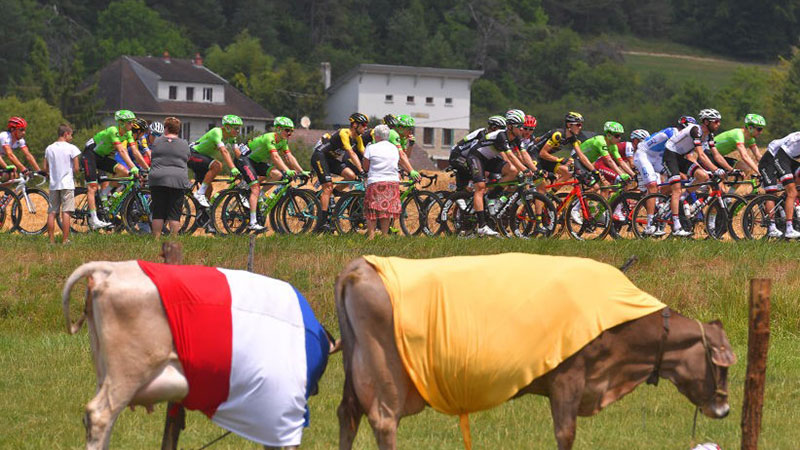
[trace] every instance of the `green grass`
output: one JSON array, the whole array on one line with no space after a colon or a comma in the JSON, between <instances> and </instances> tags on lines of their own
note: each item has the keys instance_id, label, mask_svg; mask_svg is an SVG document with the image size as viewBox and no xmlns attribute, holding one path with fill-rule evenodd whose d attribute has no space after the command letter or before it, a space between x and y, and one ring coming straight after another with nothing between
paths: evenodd
<instances>
[{"instance_id":1,"label":"green grass","mask_svg":"<svg viewBox=\"0 0 800 450\"><path fill-rule=\"evenodd\" d=\"M639 73L650 72L658 72L664 75L669 79L683 81L692 79L708 86L717 88L726 85L731 79L736 69L740 67L749 66L762 67L766 70L768 66L742 63L730 60L691 60L682 58L665 56L624 54L625 64Z\"/></svg>"},{"instance_id":2,"label":"green grass","mask_svg":"<svg viewBox=\"0 0 800 450\"><path fill-rule=\"evenodd\" d=\"M426 257L518 251L590 257L619 266L633 253L640 258L628 274L635 283L684 314L704 320L721 318L740 361L730 371L732 415L724 420L699 419L698 442L715 441L725 448L738 447L747 340L747 279L755 277L772 277L772 334L761 448L792 449L800 439L800 326L800 247L789 243L650 241L603 242L430 239L392 239L367 242L359 237L262 237L257 244L256 271L291 282L307 296L321 321L338 336L333 300L333 279L345 262L362 254ZM0 366L6 370L0 380L0 448L77 448L85 444L81 413L94 392L95 382L86 330L75 336L65 334L59 296L65 278L80 264L89 260L158 259L159 246L149 239L130 236L76 236L71 247L47 246L45 238L0 235L4 258L0 287ZM694 407L666 380L657 387L643 386L594 417L579 419L576 449L611 448L688 448ZM475 448L554 448L552 425L546 398L527 396L489 411L470 416ZM341 395L342 378L341 355L334 355L322 381L319 395L311 400L312 426L305 431L303 448L328 449L337 446L338 428L335 410ZM401 422L398 448L462 448L456 419L429 410ZM182 238L186 263L245 268L247 238ZM112 448L158 448L163 424L164 406L149 416L141 408L121 414L112 439ZM180 447L197 448L223 432L199 413L189 412ZM227 437L212 449L258 448L236 437ZM364 420L355 447L375 448L373 437ZM84 304L78 287L73 292L73 318ZM576 282L601 282L576 276Z\"/></svg>"}]
</instances>

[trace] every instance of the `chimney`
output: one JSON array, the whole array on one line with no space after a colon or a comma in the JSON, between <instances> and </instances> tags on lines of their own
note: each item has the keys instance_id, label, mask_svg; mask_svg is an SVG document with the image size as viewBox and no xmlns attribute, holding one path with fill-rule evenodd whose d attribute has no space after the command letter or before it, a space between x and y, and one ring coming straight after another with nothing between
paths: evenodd
<instances>
[{"instance_id":1,"label":"chimney","mask_svg":"<svg viewBox=\"0 0 800 450\"><path fill-rule=\"evenodd\" d=\"M165 50L163 53L162 58L163 61L168 64L171 62L169 52Z\"/></svg>"},{"instance_id":2,"label":"chimney","mask_svg":"<svg viewBox=\"0 0 800 450\"><path fill-rule=\"evenodd\" d=\"M193 65L197 67L202 67L203 65L203 59L200 54L201 53L196 53L192 62L193 62Z\"/></svg>"},{"instance_id":3,"label":"chimney","mask_svg":"<svg viewBox=\"0 0 800 450\"><path fill-rule=\"evenodd\" d=\"M321 65L322 80L325 91L330 87L331 83L331 66L329 62L322 62Z\"/></svg>"}]
</instances>

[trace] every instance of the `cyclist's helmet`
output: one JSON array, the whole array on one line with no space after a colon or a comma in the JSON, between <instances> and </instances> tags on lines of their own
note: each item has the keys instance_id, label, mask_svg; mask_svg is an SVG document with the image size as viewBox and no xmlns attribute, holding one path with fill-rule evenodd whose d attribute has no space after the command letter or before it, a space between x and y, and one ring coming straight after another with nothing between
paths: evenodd
<instances>
[{"instance_id":1,"label":"cyclist's helmet","mask_svg":"<svg viewBox=\"0 0 800 450\"><path fill-rule=\"evenodd\" d=\"M10 118L9 117L7 129L18 129L20 128L23 129L27 128L27 124L26 120L22 118L17 116L14 116Z\"/></svg>"},{"instance_id":2,"label":"cyclist's helmet","mask_svg":"<svg viewBox=\"0 0 800 450\"><path fill-rule=\"evenodd\" d=\"M411 116L407 114L402 114L397 117L400 126L406 128L414 128L415 126L415 119Z\"/></svg>"},{"instance_id":3,"label":"cyclist's helmet","mask_svg":"<svg viewBox=\"0 0 800 450\"><path fill-rule=\"evenodd\" d=\"M636 129L631 133L630 138L631 140L638 139L639 141L643 141L649 138L650 137L650 133L646 130L642 129Z\"/></svg>"},{"instance_id":4,"label":"cyclist's helmet","mask_svg":"<svg viewBox=\"0 0 800 450\"><path fill-rule=\"evenodd\" d=\"M533 129L537 127L537 121L535 117L531 115L525 115L525 120L523 125L524 127L532 130Z\"/></svg>"},{"instance_id":5,"label":"cyclist's helmet","mask_svg":"<svg viewBox=\"0 0 800 450\"><path fill-rule=\"evenodd\" d=\"M391 128L394 128L400 125L399 124L398 118L391 114L388 114L383 117L383 123Z\"/></svg>"},{"instance_id":6,"label":"cyclist's helmet","mask_svg":"<svg viewBox=\"0 0 800 450\"><path fill-rule=\"evenodd\" d=\"M352 125L354 123L359 124L368 124L369 120L366 115L357 112L350 115L349 120Z\"/></svg>"},{"instance_id":7,"label":"cyclist's helmet","mask_svg":"<svg viewBox=\"0 0 800 450\"><path fill-rule=\"evenodd\" d=\"M505 116L506 122L508 126L516 126L518 127L523 125L525 120L525 115L523 111L517 109L513 109L506 112Z\"/></svg>"},{"instance_id":8,"label":"cyclist's helmet","mask_svg":"<svg viewBox=\"0 0 800 450\"><path fill-rule=\"evenodd\" d=\"M488 126L491 127L499 129L500 128L505 128L507 125L506 120L503 116L497 115L493 115L495 116L491 116L488 120Z\"/></svg>"},{"instance_id":9,"label":"cyclist's helmet","mask_svg":"<svg viewBox=\"0 0 800 450\"><path fill-rule=\"evenodd\" d=\"M294 129L294 124L292 120L287 117L281 116L274 118L273 127L275 128Z\"/></svg>"},{"instance_id":10,"label":"cyclist's helmet","mask_svg":"<svg viewBox=\"0 0 800 450\"><path fill-rule=\"evenodd\" d=\"M604 124L604 128L603 128L605 133L616 134L620 134L624 133L624 129L622 125L620 123L613 121L609 121Z\"/></svg>"},{"instance_id":11,"label":"cyclist's helmet","mask_svg":"<svg viewBox=\"0 0 800 450\"><path fill-rule=\"evenodd\" d=\"M154 136L160 136L164 134L165 129L163 123L162 123L158 121L153 121L149 126L150 134Z\"/></svg>"},{"instance_id":12,"label":"cyclist's helmet","mask_svg":"<svg viewBox=\"0 0 800 450\"><path fill-rule=\"evenodd\" d=\"M223 126L240 127L244 124L242 120L238 115L229 114L222 117L222 122Z\"/></svg>"},{"instance_id":13,"label":"cyclist's helmet","mask_svg":"<svg viewBox=\"0 0 800 450\"><path fill-rule=\"evenodd\" d=\"M678 121L678 129L682 129L689 125L690 124L697 124L697 122L694 117L690 116L681 116Z\"/></svg>"},{"instance_id":14,"label":"cyclist's helmet","mask_svg":"<svg viewBox=\"0 0 800 450\"><path fill-rule=\"evenodd\" d=\"M760 115L751 113L746 115L744 121L745 125L747 126L762 127L766 127L766 122L764 117Z\"/></svg>"},{"instance_id":15,"label":"cyclist's helmet","mask_svg":"<svg viewBox=\"0 0 800 450\"><path fill-rule=\"evenodd\" d=\"M568 112L565 116L564 121L565 119L565 123L569 124L574 123L581 123L585 122L583 117L580 113L574 112Z\"/></svg>"},{"instance_id":16,"label":"cyclist's helmet","mask_svg":"<svg viewBox=\"0 0 800 450\"><path fill-rule=\"evenodd\" d=\"M148 130L148 126L147 122L143 119L139 118L137 118L133 120L133 125L132 123L131 131L135 132L136 133L142 133Z\"/></svg>"},{"instance_id":17,"label":"cyclist's helmet","mask_svg":"<svg viewBox=\"0 0 800 450\"><path fill-rule=\"evenodd\" d=\"M136 118L133 112L132 112L128 110L119 110L117 111L116 111L114 116L116 121L121 122L126 122L134 120Z\"/></svg>"},{"instance_id":18,"label":"cyclist's helmet","mask_svg":"<svg viewBox=\"0 0 800 450\"><path fill-rule=\"evenodd\" d=\"M716 109L704 109L699 112L698 118L702 121L705 120L721 120L722 116Z\"/></svg>"}]
</instances>

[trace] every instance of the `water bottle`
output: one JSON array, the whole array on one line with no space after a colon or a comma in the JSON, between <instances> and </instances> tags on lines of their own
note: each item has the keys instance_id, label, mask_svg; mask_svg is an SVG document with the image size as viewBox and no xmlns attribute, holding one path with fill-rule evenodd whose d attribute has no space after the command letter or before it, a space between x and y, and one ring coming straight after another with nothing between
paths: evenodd
<instances>
[{"instance_id":1,"label":"water bottle","mask_svg":"<svg viewBox=\"0 0 800 450\"><path fill-rule=\"evenodd\" d=\"M488 211L490 215L494 215L495 214L497 210L497 206L498 202L494 199L489 199L488 202Z\"/></svg>"},{"instance_id":2,"label":"water bottle","mask_svg":"<svg viewBox=\"0 0 800 450\"><path fill-rule=\"evenodd\" d=\"M685 217L690 217L692 213L692 208L688 201L684 200L683 203L683 208Z\"/></svg>"}]
</instances>

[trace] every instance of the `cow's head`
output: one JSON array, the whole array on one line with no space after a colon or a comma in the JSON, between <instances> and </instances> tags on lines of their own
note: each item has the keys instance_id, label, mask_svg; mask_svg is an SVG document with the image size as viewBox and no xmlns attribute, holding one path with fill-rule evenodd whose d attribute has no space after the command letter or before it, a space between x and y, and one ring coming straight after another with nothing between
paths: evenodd
<instances>
[{"instance_id":1,"label":"cow's head","mask_svg":"<svg viewBox=\"0 0 800 450\"><path fill-rule=\"evenodd\" d=\"M728 367L736 362L736 357L727 338L720 321L716 320L705 324L696 321L694 330L687 330L693 337L686 340L687 344L675 361L675 365L667 376L675 385L677 389L702 411L707 416L713 418L722 418L728 415L730 408L728 401Z\"/></svg>"}]
</instances>

